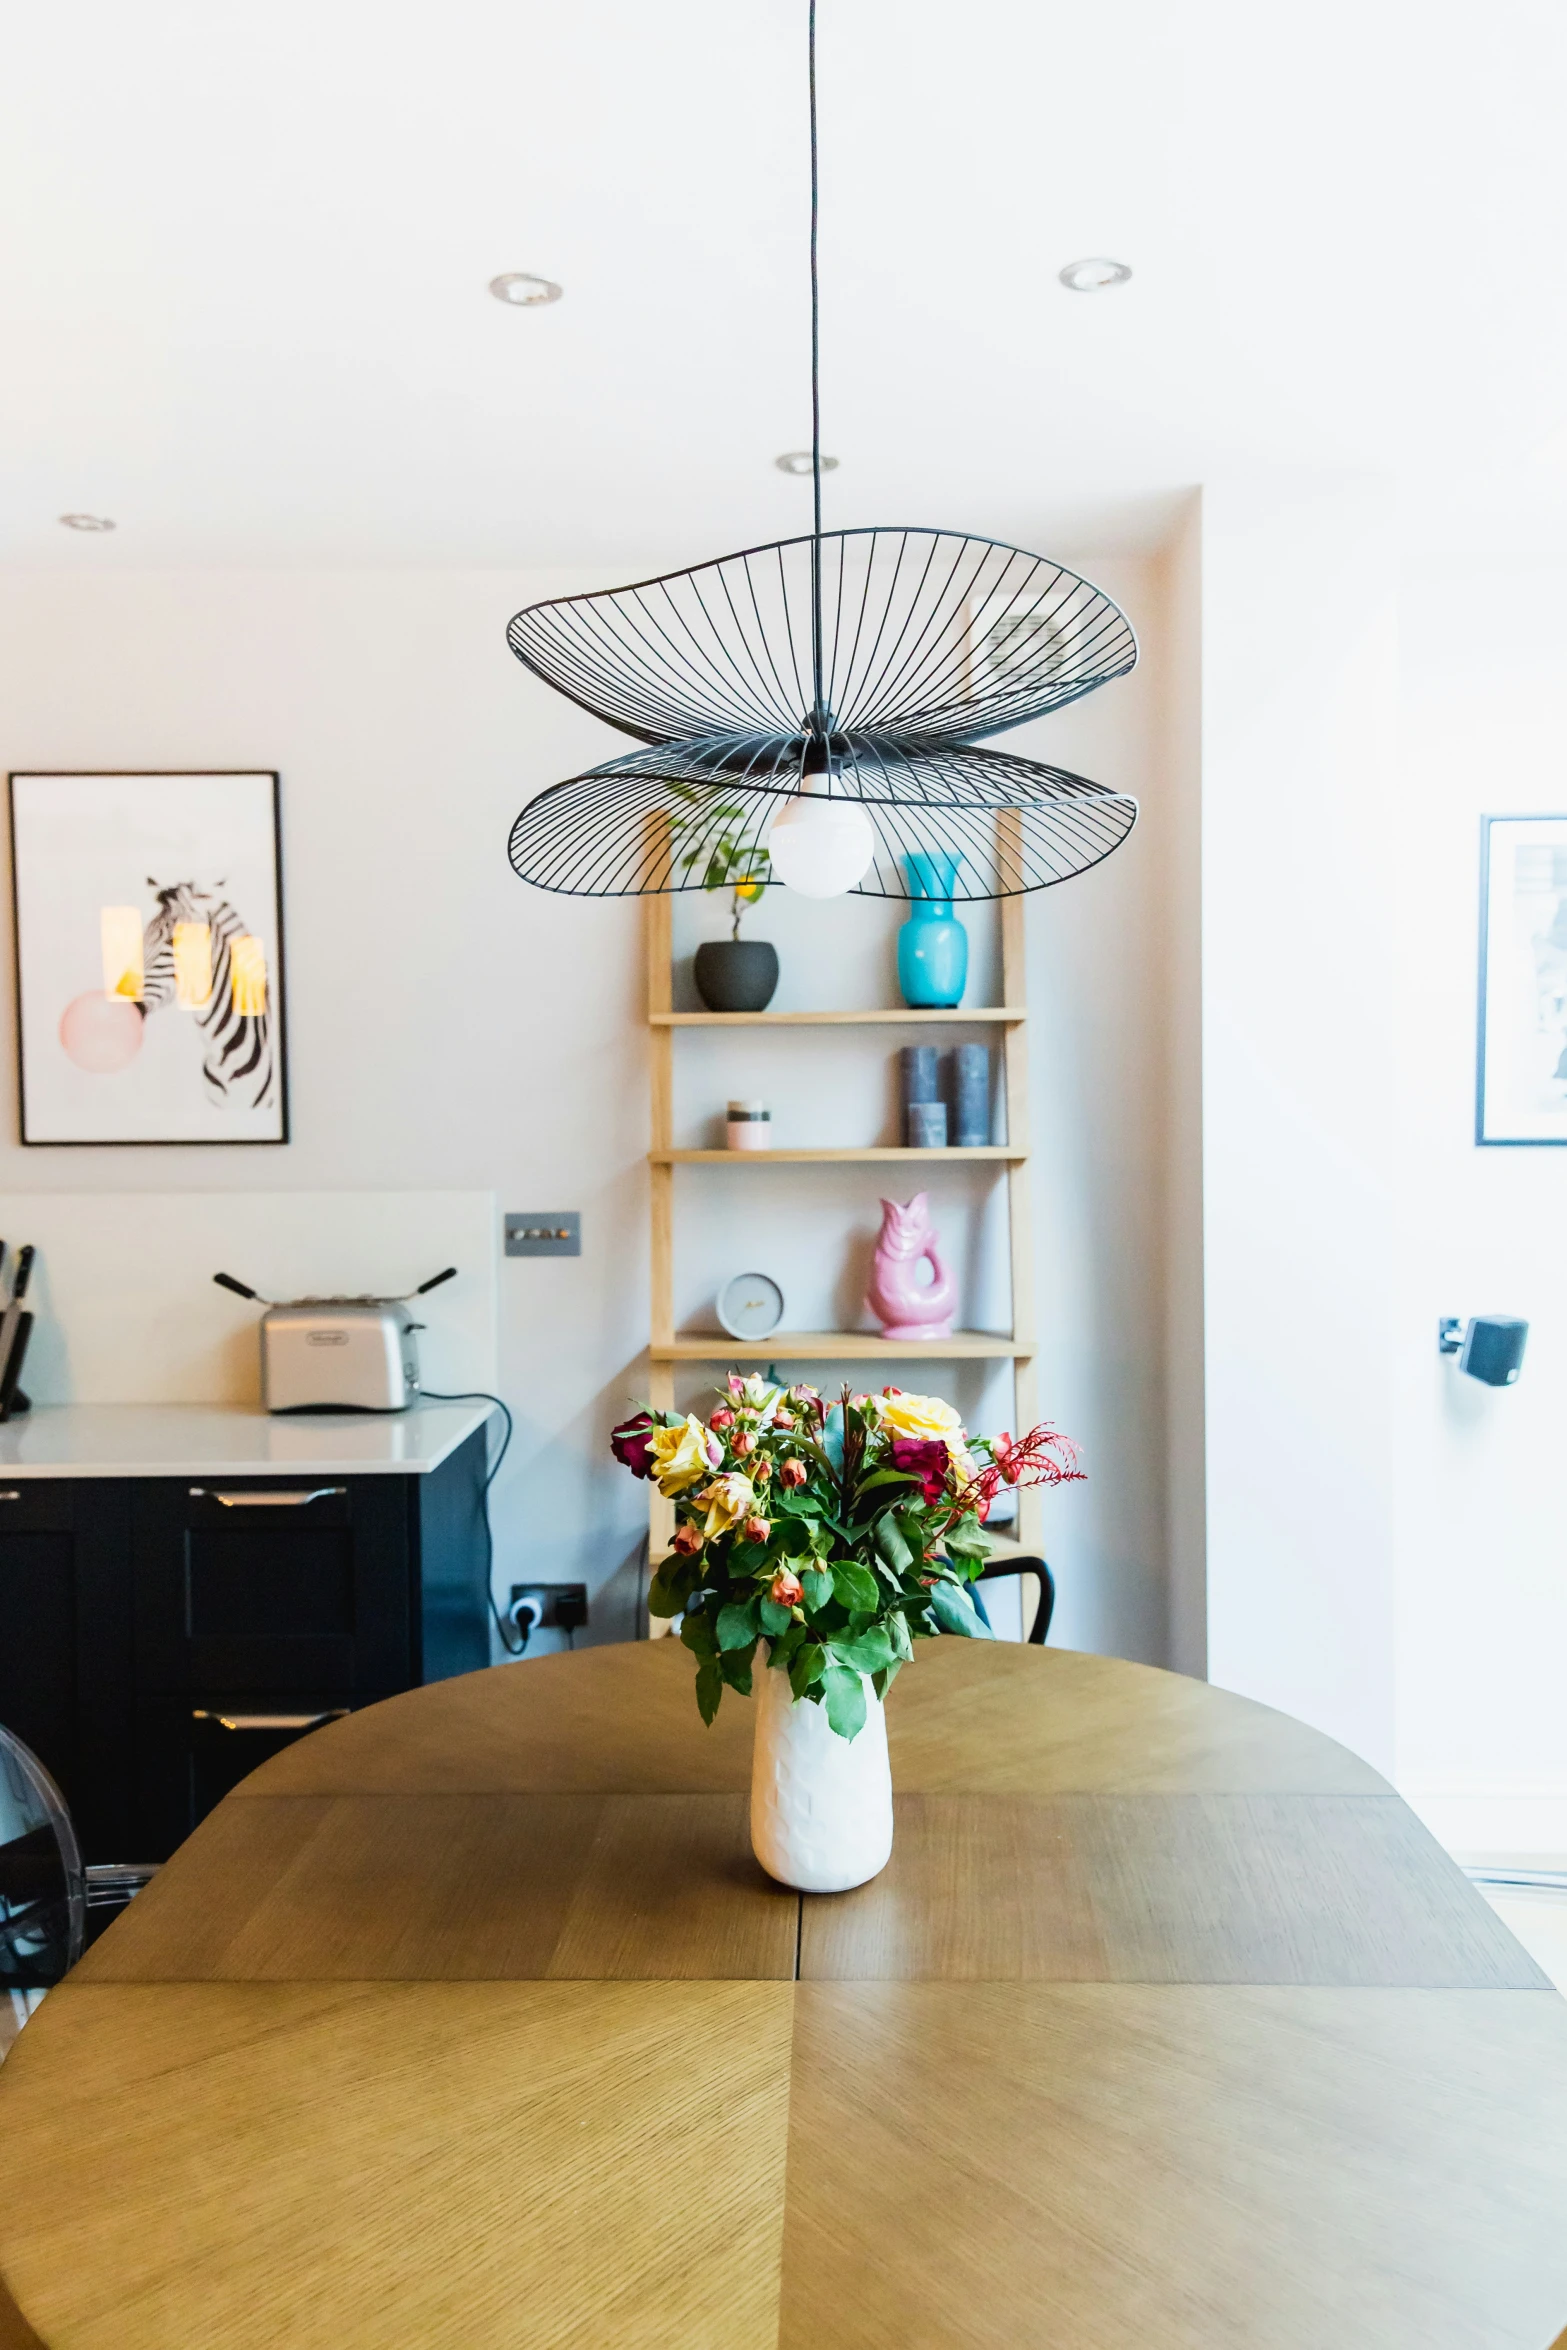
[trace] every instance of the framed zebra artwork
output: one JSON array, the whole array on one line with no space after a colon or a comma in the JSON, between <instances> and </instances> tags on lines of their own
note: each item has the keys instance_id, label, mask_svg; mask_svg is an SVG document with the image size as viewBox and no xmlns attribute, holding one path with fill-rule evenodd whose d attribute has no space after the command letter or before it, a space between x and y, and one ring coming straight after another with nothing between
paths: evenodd
<instances>
[{"instance_id":1,"label":"framed zebra artwork","mask_svg":"<svg viewBox=\"0 0 1567 2350\"><path fill-rule=\"evenodd\" d=\"M17 773L9 777L21 1139L27 1145L284 1143L288 1140L283 947L277 775L271 772Z\"/></svg>"}]
</instances>

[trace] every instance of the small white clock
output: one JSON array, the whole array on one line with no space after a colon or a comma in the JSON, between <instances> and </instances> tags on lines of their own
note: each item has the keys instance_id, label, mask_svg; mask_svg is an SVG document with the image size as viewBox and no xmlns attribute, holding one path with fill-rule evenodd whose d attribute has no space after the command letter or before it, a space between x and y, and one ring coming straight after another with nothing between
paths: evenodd
<instances>
[{"instance_id":1,"label":"small white clock","mask_svg":"<svg viewBox=\"0 0 1567 2350\"><path fill-rule=\"evenodd\" d=\"M764 1340L780 1327L785 1309L784 1295L779 1285L767 1275L757 1272L746 1272L733 1277L722 1286L717 1299L717 1316L724 1330L737 1340Z\"/></svg>"}]
</instances>

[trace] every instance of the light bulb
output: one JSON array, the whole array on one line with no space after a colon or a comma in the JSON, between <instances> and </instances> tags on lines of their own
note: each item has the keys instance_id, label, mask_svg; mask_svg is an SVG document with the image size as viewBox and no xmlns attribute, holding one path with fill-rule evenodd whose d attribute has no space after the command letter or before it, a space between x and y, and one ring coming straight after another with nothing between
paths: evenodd
<instances>
[{"instance_id":1,"label":"light bulb","mask_svg":"<svg viewBox=\"0 0 1567 2350\"><path fill-rule=\"evenodd\" d=\"M814 899L826 899L851 890L873 862L876 843L872 826L861 808L851 801L808 791L788 800L773 822L768 841L773 877L798 893Z\"/></svg>"}]
</instances>

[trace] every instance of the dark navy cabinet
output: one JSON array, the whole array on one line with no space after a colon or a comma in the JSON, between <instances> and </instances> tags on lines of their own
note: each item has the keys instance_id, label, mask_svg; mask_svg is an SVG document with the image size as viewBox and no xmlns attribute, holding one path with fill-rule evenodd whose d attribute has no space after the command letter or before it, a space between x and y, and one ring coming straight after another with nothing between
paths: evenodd
<instances>
[{"instance_id":1,"label":"dark navy cabinet","mask_svg":"<svg viewBox=\"0 0 1567 2350\"><path fill-rule=\"evenodd\" d=\"M40 1754L66 1792L89 1860L164 1858L231 1786L274 1751L323 1721L414 1685L489 1664L488 1555L484 1500L485 1438L480 1428L435 1467L416 1474L39 1478L0 1487L0 1720Z\"/></svg>"}]
</instances>

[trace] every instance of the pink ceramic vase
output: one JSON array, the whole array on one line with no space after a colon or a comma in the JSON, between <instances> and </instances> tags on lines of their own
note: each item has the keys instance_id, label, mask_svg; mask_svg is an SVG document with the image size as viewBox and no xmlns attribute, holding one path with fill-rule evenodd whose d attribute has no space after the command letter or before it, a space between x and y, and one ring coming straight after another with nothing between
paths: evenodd
<instances>
[{"instance_id":1,"label":"pink ceramic vase","mask_svg":"<svg viewBox=\"0 0 1567 2350\"><path fill-rule=\"evenodd\" d=\"M955 1309L955 1285L939 1256L926 1193L920 1193L906 1205L883 1199L883 1222L874 1256L866 1304L882 1323L884 1336L891 1339L924 1340L945 1338L952 1333ZM923 1263L928 1263L933 1277L928 1286L920 1283L916 1274Z\"/></svg>"}]
</instances>

